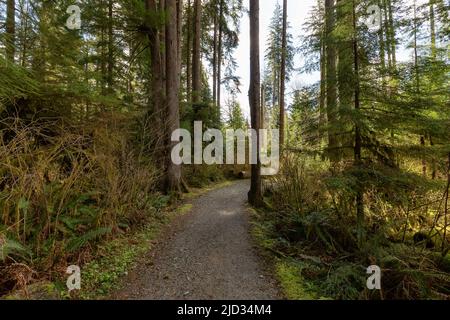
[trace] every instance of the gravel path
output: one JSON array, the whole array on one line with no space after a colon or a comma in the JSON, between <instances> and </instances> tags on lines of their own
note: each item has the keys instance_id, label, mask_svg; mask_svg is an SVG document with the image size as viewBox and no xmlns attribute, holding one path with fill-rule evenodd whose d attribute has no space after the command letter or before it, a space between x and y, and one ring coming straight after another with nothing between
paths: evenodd
<instances>
[{"instance_id":1,"label":"gravel path","mask_svg":"<svg viewBox=\"0 0 450 320\"><path fill-rule=\"evenodd\" d=\"M147 266L141 266L127 278L125 287L115 297L119 299L147 300L162 299L187 300L224 300L233 299L240 300L247 299L251 300L258 299L263 300L280 298L277 287L274 281L264 270L262 262L253 248L248 233L248 222L245 204L249 187L248 181L239 181L227 187L210 192L193 201L193 207L191 212L177 221L168 233L154 249Z\"/></svg>"}]
</instances>

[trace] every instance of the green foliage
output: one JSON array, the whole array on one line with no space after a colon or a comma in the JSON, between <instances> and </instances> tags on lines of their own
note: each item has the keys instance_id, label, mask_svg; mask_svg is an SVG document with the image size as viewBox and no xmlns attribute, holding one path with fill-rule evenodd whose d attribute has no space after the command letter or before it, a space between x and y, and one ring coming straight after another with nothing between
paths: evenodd
<instances>
[{"instance_id":1,"label":"green foliage","mask_svg":"<svg viewBox=\"0 0 450 320\"><path fill-rule=\"evenodd\" d=\"M25 260L26 261L30 259L31 255L31 250L27 248L18 242L10 239L4 238L3 238L1 232L0 235L0 259L1 261L5 261L8 257L17 257Z\"/></svg>"},{"instance_id":2,"label":"green foliage","mask_svg":"<svg viewBox=\"0 0 450 320\"><path fill-rule=\"evenodd\" d=\"M252 215L253 233L260 245L284 266L279 274L286 295L293 299L303 299L305 288L310 288L313 297L330 297L334 299L438 299L449 297L450 279L437 244L434 249L427 249L413 241L413 235L422 230L432 230L434 222L433 214L437 209L437 204L429 199L441 198L442 183L432 183L415 174L384 172L379 168L353 168L332 174L308 159L292 156L287 159L279 175L266 182L266 198L272 210L266 212L256 212ZM368 207L366 213L366 240L362 246L358 244L354 202L355 189L360 187L358 181L370 181L364 187ZM380 266L383 271L383 292L371 292L366 289L366 268L374 264ZM433 236L433 243L439 243L439 236ZM414 202L417 208L405 209ZM374 179L363 175L377 175Z\"/></svg>"}]
</instances>

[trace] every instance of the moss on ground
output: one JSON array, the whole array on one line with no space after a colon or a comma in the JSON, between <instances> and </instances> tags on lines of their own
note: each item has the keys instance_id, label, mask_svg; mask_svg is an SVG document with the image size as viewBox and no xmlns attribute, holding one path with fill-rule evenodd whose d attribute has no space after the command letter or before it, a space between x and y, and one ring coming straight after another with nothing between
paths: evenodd
<instances>
[{"instance_id":1,"label":"moss on ground","mask_svg":"<svg viewBox=\"0 0 450 320\"><path fill-rule=\"evenodd\" d=\"M313 283L301 276L302 268L297 261L292 260L291 258L276 250L276 241L271 237L270 226L264 220L264 212L249 208L251 225L251 234L257 245L261 250L263 255L268 262L272 264L272 268L276 279L279 283L284 297L289 300L327 300L328 298L321 296Z\"/></svg>"}]
</instances>

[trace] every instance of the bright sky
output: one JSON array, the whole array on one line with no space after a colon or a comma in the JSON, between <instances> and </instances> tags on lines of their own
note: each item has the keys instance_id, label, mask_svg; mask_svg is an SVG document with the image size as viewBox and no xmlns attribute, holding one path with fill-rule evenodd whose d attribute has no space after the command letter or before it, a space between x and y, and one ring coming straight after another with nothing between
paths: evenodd
<instances>
[{"instance_id":1,"label":"bright sky","mask_svg":"<svg viewBox=\"0 0 450 320\"><path fill-rule=\"evenodd\" d=\"M238 98L245 115L249 118L250 113L248 99L249 78L250 70L249 53L250 49L249 34L249 18L247 14L244 14L241 21L241 29L240 44L235 54L238 65L237 74L241 79L241 93ZM303 25L306 21L313 6L318 0L288 0L288 21L291 26L290 32L292 33L295 46L299 45L299 37L304 34ZM282 4L282 0L260 0L260 28L261 62L262 73L264 65L263 62L268 34L268 28L276 3ZM287 93L292 92L296 84L310 84L320 80L320 76L319 72L311 74L300 74L296 71L291 82L287 84ZM411 51L405 50L405 48L398 48L397 57L399 61L411 60ZM303 65L300 55L296 55L295 67L298 68ZM422 4L429 0L416 0L417 5ZM244 0L244 5L248 10L249 4L249 0ZM222 106L228 97L224 92ZM287 103L289 103L289 96L287 96Z\"/></svg>"},{"instance_id":2,"label":"bright sky","mask_svg":"<svg viewBox=\"0 0 450 320\"><path fill-rule=\"evenodd\" d=\"M241 77L241 89L242 93L237 97L246 116L249 117L248 94L250 72L249 53L250 48L249 29L249 19L247 13L242 17L241 24L241 28L240 45L236 52L235 56L238 64L237 76ZM298 45L299 37L303 33L302 26L306 19L311 8L317 0L288 0L288 20L291 26L291 32L295 41ZM270 22L276 3L279 2L282 4L281 0L262 0L260 3L260 27L261 61L261 69L264 66L263 61L268 33L268 29ZM302 74L293 79L293 82L300 81L306 83L314 82L319 80L319 74ZM296 67L300 66L301 62L299 57L296 58ZM244 7L249 8L249 0L244 0ZM288 83L286 92L290 92L291 87Z\"/></svg>"}]
</instances>

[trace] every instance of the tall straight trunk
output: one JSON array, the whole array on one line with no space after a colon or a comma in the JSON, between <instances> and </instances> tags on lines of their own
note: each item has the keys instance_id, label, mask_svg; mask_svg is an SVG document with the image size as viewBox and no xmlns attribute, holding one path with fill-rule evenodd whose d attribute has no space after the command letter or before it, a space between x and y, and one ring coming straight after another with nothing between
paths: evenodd
<instances>
[{"instance_id":1,"label":"tall straight trunk","mask_svg":"<svg viewBox=\"0 0 450 320\"><path fill-rule=\"evenodd\" d=\"M282 52L281 59L280 82L280 128L279 126L280 134L280 150L283 150L285 142L285 98L286 76L286 71L287 49L287 0L283 0L283 10L282 33Z\"/></svg>"},{"instance_id":2,"label":"tall straight trunk","mask_svg":"<svg viewBox=\"0 0 450 320\"><path fill-rule=\"evenodd\" d=\"M167 10L166 5L166 0L159 0L159 7L160 13L163 13L165 18L165 23L160 28L160 43L164 45L165 47L166 43L166 29L168 22ZM161 55L162 67L163 91L165 92L166 90L167 81L166 76L166 56L167 55L163 54ZM170 21L171 24L174 21Z\"/></svg>"},{"instance_id":3,"label":"tall straight trunk","mask_svg":"<svg viewBox=\"0 0 450 320\"><path fill-rule=\"evenodd\" d=\"M419 71L418 50L418 33L417 35L418 29L418 20L417 13L416 0L414 0L413 8L414 12L414 32L413 30L414 38L414 45L413 43L414 49L414 65L415 71L416 89L418 95L420 92L420 78Z\"/></svg>"},{"instance_id":4,"label":"tall straight trunk","mask_svg":"<svg viewBox=\"0 0 450 320\"><path fill-rule=\"evenodd\" d=\"M386 68L385 48L384 35L385 37L385 27L382 23L381 26L381 27L378 33L379 39L379 45L380 49L379 54L381 66L381 70L383 79L383 84L384 82L384 75ZM381 8L381 0L379 0L379 4Z\"/></svg>"},{"instance_id":5,"label":"tall straight trunk","mask_svg":"<svg viewBox=\"0 0 450 320\"><path fill-rule=\"evenodd\" d=\"M108 2L108 60L107 75L107 79L108 89L109 93L112 93L113 89L113 80L114 58L114 46L113 23L113 2L114 1L110 0Z\"/></svg>"},{"instance_id":6,"label":"tall straight trunk","mask_svg":"<svg viewBox=\"0 0 450 320\"><path fill-rule=\"evenodd\" d=\"M187 26L186 45L186 90L187 102L191 102L192 96L192 77L191 79L192 71L192 63L191 65L192 57L192 49L191 44L192 40L191 36L192 28L192 15L191 0L188 0L187 7L187 18L186 22Z\"/></svg>"},{"instance_id":7,"label":"tall straight trunk","mask_svg":"<svg viewBox=\"0 0 450 320\"><path fill-rule=\"evenodd\" d=\"M102 95L106 95L107 75L107 49L105 44L107 44L106 37L107 30L106 32L107 25L105 25L105 21L101 21L100 32L100 50L101 60L100 64L101 74L101 91ZM105 4L104 0L101 0L100 4L102 13L103 14L105 9L104 4Z\"/></svg>"},{"instance_id":8,"label":"tall straight trunk","mask_svg":"<svg viewBox=\"0 0 450 320\"><path fill-rule=\"evenodd\" d=\"M258 132L256 138L257 164L252 164L251 169L251 187L248 194L249 202L252 205L258 207L263 205L261 173L260 148L259 134L260 124L260 60L260 53L259 30L260 26L259 11L259 0L250 0L250 78L249 99L251 115L251 127Z\"/></svg>"},{"instance_id":9,"label":"tall straight trunk","mask_svg":"<svg viewBox=\"0 0 450 320\"><path fill-rule=\"evenodd\" d=\"M22 43L20 64L22 67L26 67L28 52L27 35L30 31L29 16L28 17L29 8L29 4L28 2L26 3L21 3L20 13L21 12L26 13L28 14L24 14L20 21L22 25L21 27L22 33L21 31L20 42Z\"/></svg>"},{"instance_id":10,"label":"tall straight trunk","mask_svg":"<svg viewBox=\"0 0 450 320\"><path fill-rule=\"evenodd\" d=\"M322 34L321 45L320 68L320 86L319 109L320 115L319 122L319 142L322 147L323 140L323 135L321 131L321 128L325 127L327 119L326 116L326 78L326 59L325 46L325 42Z\"/></svg>"},{"instance_id":11,"label":"tall straight trunk","mask_svg":"<svg viewBox=\"0 0 450 320\"><path fill-rule=\"evenodd\" d=\"M180 84L181 82L181 78L182 58L182 37L183 17L183 0L177 0L177 54L178 68L180 71Z\"/></svg>"},{"instance_id":12,"label":"tall straight trunk","mask_svg":"<svg viewBox=\"0 0 450 320\"><path fill-rule=\"evenodd\" d=\"M222 73L223 41L223 24L225 23L223 15L224 7L224 0L220 0L219 15L219 37L218 42L217 63L217 72L218 70L217 77L217 107L220 112L221 104L221 91L222 77Z\"/></svg>"},{"instance_id":13,"label":"tall straight trunk","mask_svg":"<svg viewBox=\"0 0 450 320\"><path fill-rule=\"evenodd\" d=\"M318 134L320 147L322 147L323 141L323 135L322 130L326 125L327 118L326 117L326 81L325 83L326 77L326 49L325 45L326 43L325 39L326 35L326 28L322 26L322 30L320 40L321 44L320 59L320 85L319 108L319 130ZM318 0L318 7L322 9L322 0Z\"/></svg>"},{"instance_id":14,"label":"tall straight trunk","mask_svg":"<svg viewBox=\"0 0 450 320\"><path fill-rule=\"evenodd\" d=\"M353 51L352 13L352 2L348 0L337 0L337 23L341 30L349 30L344 34L343 34L337 46L338 64L338 71L339 113L339 144L342 144L342 151L338 153L340 158L342 154L347 158L351 158L353 143L353 135L347 132L352 132L351 119L349 119L351 112L353 100L354 86L355 84L353 80L353 63L352 59Z\"/></svg>"},{"instance_id":15,"label":"tall straight trunk","mask_svg":"<svg viewBox=\"0 0 450 320\"><path fill-rule=\"evenodd\" d=\"M157 27L152 27L148 35L151 54L151 93L153 108L153 116L155 125L158 126L157 131L163 133L165 132L165 128L163 122L165 118L164 113L164 96L162 72L162 53L160 39L160 32ZM156 0L147 0L146 2L147 10L154 15L162 12L158 8ZM161 141L158 136L157 149L157 158L162 158L163 153Z\"/></svg>"},{"instance_id":16,"label":"tall straight trunk","mask_svg":"<svg viewBox=\"0 0 450 320\"><path fill-rule=\"evenodd\" d=\"M388 67L390 71L392 67L392 48L390 44L390 33L389 20L388 7L387 0L382 0L384 19L383 27L385 31L385 44L387 51L388 63Z\"/></svg>"},{"instance_id":17,"label":"tall straight trunk","mask_svg":"<svg viewBox=\"0 0 450 320\"><path fill-rule=\"evenodd\" d=\"M392 53L392 65L395 70L396 68L397 63L396 58L396 37L394 24L393 15L392 0L387 0L388 5L389 21L389 27L390 33L389 31L390 37L390 45Z\"/></svg>"},{"instance_id":18,"label":"tall straight trunk","mask_svg":"<svg viewBox=\"0 0 450 320\"><path fill-rule=\"evenodd\" d=\"M337 97L336 74L336 50L334 40L332 34L335 27L335 11L334 0L325 0L326 18L326 54L327 58L326 65L327 108L328 128L328 154L331 161L335 162L339 161L338 139L336 134L337 126Z\"/></svg>"},{"instance_id":19,"label":"tall straight trunk","mask_svg":"<svg viewBox=\"0 0 450 320\"><path fill-rule=\"evenodd\" d=\"M15 0L7 0L7 4L6 31L5 36L6 44L5 42L6 50L6 58L8 62L14 63L15 51L15 38L16 34L15 27Z\"/></svg>"},{"instance_id":20,"label":"tall straight trunk","mask_svg":"<svg viewBox=\"0 0 450 320\"><path fill-rule=\"evenodd\" d=\"M217 8L215 4L213 16L214 14L214 22L213 47L213 64L212 62L213 68L213 99L215 106L217 103L217 60L218 40L218 30L219 28L218 23L218 19Z\"/></svg>"},{"instance_id":21,"label":"tall straight trunk","mask_svg":"<svg viewBox=\"0 0 450 320\"><path fill-rule=\"evenodd\" d=\"M202 7L201 0L194 0L194 15L195 19L194 34L193 57L193 63L192 61L193 69L193 76L192 74L193 82L193 103L199 103L201 99L201 90L202 92L201 83L201 25Z\"/></svg>"},{"instance_id":22,"label":"tall straight trunk","mask_svg":"<svg viewBox=\"0 0 450 320\"><path fill-rule=\"evenodd\" d=\"M166 45L166 71L167 123L167 127L166 136L168 148L166 155L167 164L166 189L169 192L175 192L179 193L181 190L181 166L174 164L171 158L171 149L176 146L177 142L171 142L171 133L180 128L179 101L179 89L180 75L178 59L178 53L177 32L178 28L177 23L172 22L176 21L177 11L176 0L166 0L166 13L167 17L166 24Z\"/></svg>"},{"instance_id":23,"label":"tall straight trunk","mask_svg":"<svg viewBox=\"0 0 450 320\"><path fill-rule=\"evenodd\" d=\"M354 105L356 113L360 112L360 91L359 68L358 45L357 24L356 7L355 0L353 0L353 46L354 68L355 85L354 98ZM364 195L363 188L361 183L357 190L356 199L356 213L359 232L358 233L359 243L362 244L365 239L364 224L365 220L364 207ZM362 138L360 125L358 118L355 121L355 135L354 156L355 166L362 166Z\"/></svg>"},{"instance_id":24,"label":"tall straight trunk","mask_svg":"<svg viewBox=\"0 0 450 320\"><path fill-rule=\"evenodd\" d=\"M430 0L429 3L430 9L430 27L431 49L431 56L433 61L435 61L437 56L436 39L436 32L435 9L434 4L436 0ZM437 179L436 178L437 173L436 168L436 162L433 158L431 165L431 169L432 171L431 175L433 180ZM432 136L430 133L429 138L431 147L432 146L434 146L434 141Z\"/></svg>"},{"instance_id":25,"label":"tall straight trunk","mask_svg":"<svg viewBox=\"0 0 450 320\"><path fill-rule=\"evenodd\" d=\"M437 55L436 44L436 26L435 19L434 4L435 0L430 0L429 3L430 9L429 7L430 13L430 27L431 47L431 55L433 60L435 60Z\"/></svg>"}]
</instances>

